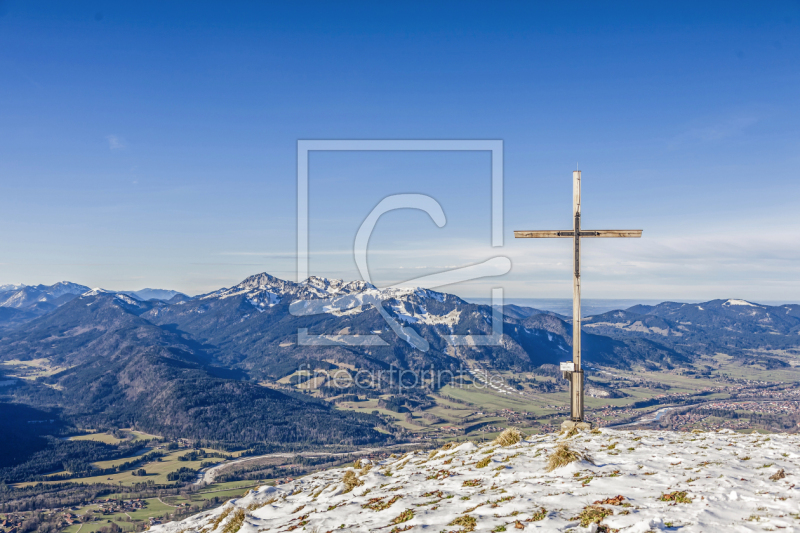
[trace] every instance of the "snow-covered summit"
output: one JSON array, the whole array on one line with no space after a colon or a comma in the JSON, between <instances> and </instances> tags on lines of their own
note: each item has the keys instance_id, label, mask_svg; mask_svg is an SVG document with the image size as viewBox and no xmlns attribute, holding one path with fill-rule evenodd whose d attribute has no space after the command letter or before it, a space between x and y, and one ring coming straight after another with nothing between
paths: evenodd
<instances>
[{"instance_id":1,"label":"snow-covered summit","mask_svg":"<svg viewBox=\"0 0 800 533\"><path fill-rule=\"evenodd\" d=\"M359 280L347 282L340 279L331 279L323 277L311 276L300 284L311 291L316 291L319 297L327 297L344 294L349 294L361 292L368 290L376 290L375 286L369 283Z\"/></svg>"},{"instance_id":2,"label":"snow-covered summit","mask_svg":"<svg viewBox=\"0 0 800 533\"><path fill-rule=\"evenodd\" d=\"M63 302L88 290L88 287L70 282L62 281L49 286L45 285L28 286L26 285L4 285L3 287L8 289L0 290L0 306L5 307L11 307L21 309L29 308L38 304L48 304L58 305Z\"/></svg>"},{"instance_id":3,"label":"snow-covered summit","mask_svg":"<svg viewBox=\"0 0 800 533\"><path fill-rule=\"evenodd\" d=\"M66 294L71 294L78 295L86 291L88 287L74 283L66 281L58 282L48 287L40 286L36 287L46 292L53 298L57 298Z\"/></svg>"},{"instance_id":4,"label":"snow-covered summit","mask_svg":"<svg viewBox=\"0 0 800 533\"><path fill-rule=\"evenodd\" d=\"M328 299L334 304L318 307L326 312L335 312L342 309L358 307L370 302L399 298L412 295L422 299L433 299L443 303L449 295L426 289L392 288L379 289L369 283L359 280L349 281L313 276L299 283L280 279L267 273L262 273L250 277L230 288L221 289L204 296L200 299L223 299L242 295L254 306L261 309L271 307L280 303L302 300L313 300Z\"/></svg>"},{"instance_id":5,"label":"snow-covered summit","mask_svg":"<svg viewBox=\"0 0 800 533\"><path fill-rule=\"evenodd\" d=\"M112 295L117 293L104 289L98 287L89 290L80 295L82 297L80 298L94 296L105 294Z\"/></svg>"},{"instance_id":6,"label":"snow-covered summit","mask_svg":"<svg viewBox=\"0 0 800 533\"><path fill-rule=\"evenodd\" d=\"M717 433L687 433L656 431L618 431L605 429L568 438L557 434L537 435L512 446L463 444L431 453L419 452L391 458L375 465L327 470L277 487L263 486L218 508L178 521L150 528L152 533L256 533L260 531L411 531L505 531L516 530L593 532L600 531L642 532L676 530L687 532L800 530L797 500L800 496L800 435L741 435L728 430ZM590 457L547 472L548 461L561 443Z\"/></svg>"},{"instance_id":7,"label":"snow-covered summit","mask_svg":"<svg viewBox=\"0 0 800 533\"><path fill-rule=\"evenodd\" d=\"M146 288L134 291L118 291L121 293L142 301L155 300L167 301L170 300L176 296L185 296L182 292L168 289L163 289Z\"/></svg>"},{"instance_id":8,"label":"snow-covered summit","mask_svg":"<svg viewBox=\"0 0 800 533\"><path fill-rule=\"evenodd\" d=\"M721 305L726 306L740 306L761 307L757 305L744 300L738 299L730 299Z\"/></svg>"},{"instance_id":9,"label":"snow-covered summit","mask_svg":"<svg viewBox=\"0 0 800 533\"><path fill-rule=\"evenodd\" d=\"M141 306L140 301L126 294L122 293L117 293L115 296L116 299L125 303L132 306L139 307Z\"/></svg>"}]
</instances>

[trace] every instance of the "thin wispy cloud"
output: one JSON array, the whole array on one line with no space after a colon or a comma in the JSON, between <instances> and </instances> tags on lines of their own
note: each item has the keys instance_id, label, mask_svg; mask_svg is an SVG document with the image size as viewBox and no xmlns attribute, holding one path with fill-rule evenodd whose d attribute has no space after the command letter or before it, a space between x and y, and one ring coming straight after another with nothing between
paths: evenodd
<instances>
[{"instance_id":1,"label":"thin wispy cloud","mask_svg":"<svg viewBox=\"0 0 800 533\"><path fill-rule=\"evenodd\" d=\"M116 135L110 134L106 136L110 150L118 150L126 148L127 144L124 139Z\"/></svg>"},{"instance_id":2,"label":"thin wispy cloud","mask_svg":"<svg viewBox=\"0 0 800 533\"><path fill-rule=\"evenodd\" d=\"M791 291L797 289L800 258L800 246L786 246L793 238L793 231L777 229L769 236L755 229L740 229L732 234L724 235L712 229L708 233L688 235L671 234L649 235L645 238L630 241L588 240L584 243L583 265L587 286L596 297L660 297L706 298L720 297L777 298L781 296L776 287ZM496 286L506 287L508 297L545 297L571 294L571 263L569 242L537 242L535 247L511 241L507 247L492 249L478 242L461 242L447 246L436 243L417 242L407 249L370 249L370 269L375 285L384 286L404 281L411 272L435 273L501 256L511 258L512 270L508 275L471 282L469 286L452 287L452 292L473 296ZM359 275L352 262L352 250L329 251L319 270L312 272L317 275L358 279ZM781 228L786 225L775 222L769 226ZM312 250L310 254L313 264L316 253Z\"/></svg>"},{"instance_id":3,"label":"thin wispy cloud","mask_svg":"<svg viewBox=\"0 0 800 533\"><path fill-rule=\"evenodd\" d=\"M673 138L669 145L673 149L683 146L718 141L733 138L745 134L746 130L760 121L760 117L753 115L743 115L726 118L722 120L704 124L700 124L693 127Z\"/></svg>"}]
</instances>

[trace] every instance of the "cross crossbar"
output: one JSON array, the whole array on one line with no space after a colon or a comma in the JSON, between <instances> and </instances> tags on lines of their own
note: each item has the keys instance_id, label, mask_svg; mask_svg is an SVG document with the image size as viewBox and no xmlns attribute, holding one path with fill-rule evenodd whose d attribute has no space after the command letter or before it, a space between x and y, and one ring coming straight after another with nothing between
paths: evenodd
<instances>
[{"instance_id":1,"label":"cross crossbar","mask_svg":"<svg viewBox=\"0 0 800 533\"><path fill-rule=\"evenodd\" d=\"M578 233L580 237L611 238L641 238L643 230L582 230ZM574 237L574 231L570 230L535 230L533 231L514 231L515 238L570 238Z\"/></svg>"},{"instance_id":2,"label":"cross crossbar","mask_svg":"<svg viewBox=\"0 0 800 533\"><path fill-rule=\"evenodd\" d=\"M581 289L580 258L580 244L582 238L640 238L643 230L581 230L581 171L573 171L573 230L548 230L514 231L515 238L573 238L573 360L572 364L564 363L565 375L570 381L571 413L571 422L583 423L583 370L581 366L581 317L580 294Z\"/></svg>"}]
</instances>

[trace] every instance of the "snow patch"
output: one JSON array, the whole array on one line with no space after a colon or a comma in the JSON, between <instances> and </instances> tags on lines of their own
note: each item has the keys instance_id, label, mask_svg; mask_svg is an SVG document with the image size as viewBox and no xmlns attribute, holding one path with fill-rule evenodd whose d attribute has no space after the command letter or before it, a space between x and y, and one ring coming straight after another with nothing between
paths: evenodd
<instances>
[{"instance_id":1,"label":"snow patch","mask_svg":"<svg viewBox=\"0 0 800 533\"><path fill-rule=\"evenodd\" d=\"M744 306L761 307L759 306L751 303L744 300L732 299L726 301L723 305L734 306L732 305L740 306Z\"/></svg>"},{"instance_id":2,"label":"snow patch","mask_svg":"<svg viewBox=\"0 0 800 533\"><path fill-rule=\"evenodd\" d=\"M100 288L94 288L89 291L85 292L80 296L81 298L89 296L96 296L102 294L115 294L111 291L110 291Z\"/></svg>"},{"instance_id":3,"label":"snow patch","mask_svg":"<svg viewBox=\"0 0 800 533\"><path fill-rule=\"evenodd\" d=\"M115 298L120 300L129 305L133 305L139 307L140 305L138 301L131 297L123 294L116 294Z\"/></svg>"}]
</instances>

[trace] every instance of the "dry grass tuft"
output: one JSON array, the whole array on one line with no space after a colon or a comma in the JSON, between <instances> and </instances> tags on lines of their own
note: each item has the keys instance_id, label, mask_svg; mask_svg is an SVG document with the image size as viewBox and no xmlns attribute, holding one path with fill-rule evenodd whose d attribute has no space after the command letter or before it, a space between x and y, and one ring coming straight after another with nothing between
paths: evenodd
<instances>
[{"instance_id":1,"label":"dry grass tuft","mask_svg":"<svg viewBox=\"0 0 800 533\"><path fill-rule=\"evenodd\" d=\"M573 462L583 460L590 462L592 462L591 458L585 453L575 450L570 449L566 443L563 443L558 445L554 452L549 456L546 471L549 472L561 467L565 466Z\"/></svg>"},{"instance_id":2,"label":"dry grass tuft","mask_svg":"<svg viewBox=\"0 0 800 533\"><path fill-rule=\"evenodd\" d=\"M358 479L356 473L352 470L348 470L345 474L343 478L343 482L345 486L344 493L349 493L355 488L364 484L364 482Z\"/></svg>"},{"instance_id":3,"label":"dry grass tuft","mask_svg":"<svg viewBox=\"0 0 800 533\"><path fill-rule=\"evenodd\" d=\"M576 519L580 520L581 527L587 527L593 523L598 524L607 516L613 514L613 512L600 506L592 505L584 508Z\"/></svg>"},{"instance_id":4,"label":"dry grass tuft","mask_svg":"<svg viewBox=\"0 0 800 533\"><path fill-rule=\"evenodd\" d=\"M663 493L659 499L660 501L682 503L692 503L691 499L687 497L687 491L674 491L670 493Z\"/></svg>"},{"instance_id":5,"label":"dry grass tuft","mask_svg":"<svg viewBox=\"0 0 800 533\"><path fill-rule=\"evenodd\" d=\"M233 511L234 507L232 506L224 510L223 511L217 518L212 521L212 530L215 530L224 519Z\"/></svg>"},{"instance_id":6,"label":"dry grass tuft","mask_svg":"<svg viewBox=\"0 0 800 533\"><path fill-rule=\"evenodd\" d=\"M777 481L786 477L784 469L779 469L776 473L772 475L769 479L773 481Z\"/></svg>"},{"instance_id":7,"label":"dry grass tuft","mask_svg":"<svg viewBox=\"0 0 800 533\"><path fill-rule=\"evenodd\" d=\"M392 520L391 524L398 524L409 521L414 518L414 512L410 509L406 509L399 515Z\"/></svg>"},{"instance_id":8,"label":"dry grass tuft","mask_svg":"<svg viewBox=\"0 0 800 533\"><path fill-rule=\"evenodd\" d=\"M511 427L504 430L491 444L498 444L503 447L507 447L516 444L520 442L524 439L524 436L519 429Z\"/></svg>"},{"instance_id":9,"label":"dry grass tuft","mask_svg":"<svg viewBox=\"0 0 800 533\"><path fill-rule=\"evenodd\" d=\"M568 430L566 430L562 431L562 434L563 438L568 439L578 434L579 434L579 430L575 427L573 427Z\"/></svg>"},{"instance_id":10,"label":"dry grass tuft","mask_svg":"<svg viewBox=\"0 0 800 533\"><path fill-rule=\"evenodd\" d=\"M246 514L244 509L238 508L234 513L232 517L228 522L223 529L223 533L237 533L243 524Z\"/></svg>"},{"instance_id":11,"label":"dry grass tuft","mask_svg":"<svg viewBox=\"0 0 800 533\"><path fill-rule=\"evenodd\" d=\"M366 508L370 509L374 511L380 511L384 510L388 508L401 498L401 496L397 495L388 500L384 502L385 496L383 497L372 498L366 503L362 505L362 508Z\"/></svg>"},{"instance_id":12,"label":"dry grass tuft","mask_svg":"<svg viewBox=\"0 0 800 533\"><path fill-rule=\"evenodd\" d=\"M274 497L262 502L254 502L247 506L247 510L249 511L253 511L260 508L273 503L278 499Z\"/></svg>"},{"instance_id":13,"label":"dry grass tuft","mask_svg":"<svg viewBox=\"0 0 800 533\"><path fill-rule=\"evenodd\" d=\"M619 496L608 498L601 500L595 501L594 504L615 505L623 505L626 499L621 495L617 495Z\"/></svg>"},{"instance_id":14,"label":"dry grass tuft","mask_svg":"<svg viewBox=\"0 0 800 533\"><path fill-rule=\"evenodd\" d=\"M530 519L526 520L527 522L540 521L547 517L548 511L543 507L537 511L533 513Z\"/></svg>"},{"instance_id":15,"label":"dry grass tuft","mask_svg":"<svg viewBox=\"0 0 800 533\"><path fill-rule=\"evenodd\" d=\"M489 465L491 461L491 456L490 456L483 459L476 464L477 469L478 468L483 468Z\"/></svg>"},{"instance_id":16,"label":"dry grass tuft","mask_svg":"<svg viewBox=\"0 0 800 533\"><path fill-rule=\"evenodd\" d=\"M463 515L458 517L448 524L452 526L459 526L465 528L461 531L464 533L474 531L477 525L477 521L474 517L467 515Z\"/></svg>"}]
</instances>

